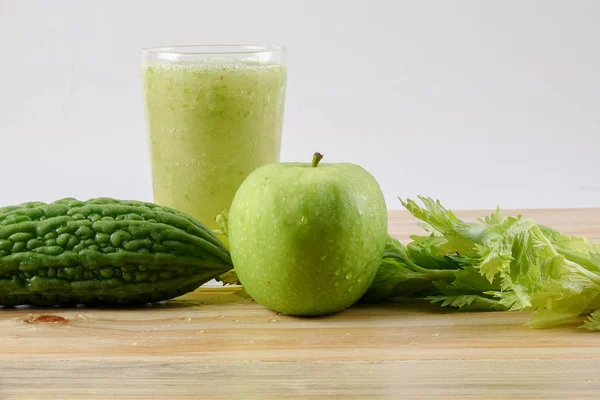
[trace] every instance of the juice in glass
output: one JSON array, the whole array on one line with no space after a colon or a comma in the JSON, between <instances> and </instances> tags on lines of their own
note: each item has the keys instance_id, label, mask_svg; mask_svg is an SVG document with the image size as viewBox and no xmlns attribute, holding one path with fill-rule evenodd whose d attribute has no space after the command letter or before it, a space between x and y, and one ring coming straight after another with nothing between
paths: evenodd
<instances>
[{"instance_id":1,"label":"juice in glass","mask_svg":"<svg viewBox=\"0 0 600 400\"><path fill-rule=\"evenodd\" d=\"M222 211L228 209L236 191L245 178L256 168L279 160L286 82L286 69L283 49L254 46L184 46L145 50L142 77L151 156L154 202L171 207L191 215L213 229L217 228L215 217Z\"/></svg>"}]
</instances>

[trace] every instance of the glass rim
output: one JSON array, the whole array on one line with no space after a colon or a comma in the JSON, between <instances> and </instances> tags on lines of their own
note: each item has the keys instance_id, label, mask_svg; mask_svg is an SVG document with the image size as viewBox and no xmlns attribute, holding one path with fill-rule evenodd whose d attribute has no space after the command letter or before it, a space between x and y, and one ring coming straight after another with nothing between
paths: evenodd
<instances>
[{"instance_id":1,"label":"glass rim","mask_svg":"<svg viewBox=\"0 0 600 400\"><path fill-rule=\"evenodd\" d=\"M185 56L196 55L217 55L240 54L276 53L285 53L286 49L282 46L256 45L224 44L207 44L203 45L176 45L168 46L148 47L141 50L142 54L147 55L181 55Z\"/></svg>"}]
</instances>

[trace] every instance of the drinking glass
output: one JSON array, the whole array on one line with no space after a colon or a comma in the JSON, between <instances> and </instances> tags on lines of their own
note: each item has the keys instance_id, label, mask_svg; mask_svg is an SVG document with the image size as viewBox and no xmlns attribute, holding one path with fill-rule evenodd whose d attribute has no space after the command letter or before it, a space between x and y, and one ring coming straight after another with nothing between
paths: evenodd
<instances>
[{"instance_id":1,"label":"drinking glass","mask_svg":"<svg viewBox=\"0 0 600 400\"><path fill-rule=\"evenodd\" d=\"M195 45L149 48L142 51L142 82L150 151L154 201L158 204L171 207L191 215L212 229L218 228L214 218L222 211L228 210L236 191L246 177L259 166L279 161L286 83L285 49L281 47L229 45Z\"/></svg>"}]
</instances>

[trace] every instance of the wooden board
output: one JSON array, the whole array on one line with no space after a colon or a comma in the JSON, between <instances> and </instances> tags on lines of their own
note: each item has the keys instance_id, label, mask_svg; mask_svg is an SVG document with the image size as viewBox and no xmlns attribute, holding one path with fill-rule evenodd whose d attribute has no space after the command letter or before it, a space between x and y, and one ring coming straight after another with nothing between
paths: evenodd
<instances>
[{"instance_id":1,"label":"wooden board","mask_svg":"<svg viewBox=\"0 0 600 400\"><path fill-rule=\"evenodd\" d=\"M329 398L532 398L596 398L600 392L600 334L578 330L575 325L538 331L524 326L528 313L460 313L430 305L402 304L379 306L357 306L337 315L323 318L297 318L278 315L263 308L242 295L237 288L205 288L164 304L124 310L98 309L47 309L21 308L0 310L0 399L68 399L72 398L125 399L205 398L212 399ZM600 240L600 210L527 210L523 214L570 234L586 235L592 240ZM390 232L402 240L419 231L414 220L403 212L390 212ZM56 322L38 322L43 315L65 318ZM468 219L486 212L457 212Z\"/></svg>"}]
</instances>

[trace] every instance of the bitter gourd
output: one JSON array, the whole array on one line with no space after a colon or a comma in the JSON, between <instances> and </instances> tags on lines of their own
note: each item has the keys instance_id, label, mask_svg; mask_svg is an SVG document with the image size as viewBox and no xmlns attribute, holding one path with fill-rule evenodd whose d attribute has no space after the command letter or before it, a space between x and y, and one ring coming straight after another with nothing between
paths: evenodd
<instances>
[{"instance_id":1,"label":"bitter gourd","mask_svg":"<svg viewBox=\"0 0 600 400\"><path fill-rule=\"evenodd\" d=\"M0 208L0 305L62 305L85 304L89 305L110 304L121 305L146 303L165 300L187 293L232 268L228 250L203 224L178 211L150 203L100 198L83 201L67 198L51 203L34 202Z\"/></svg>"}]
</instances>

